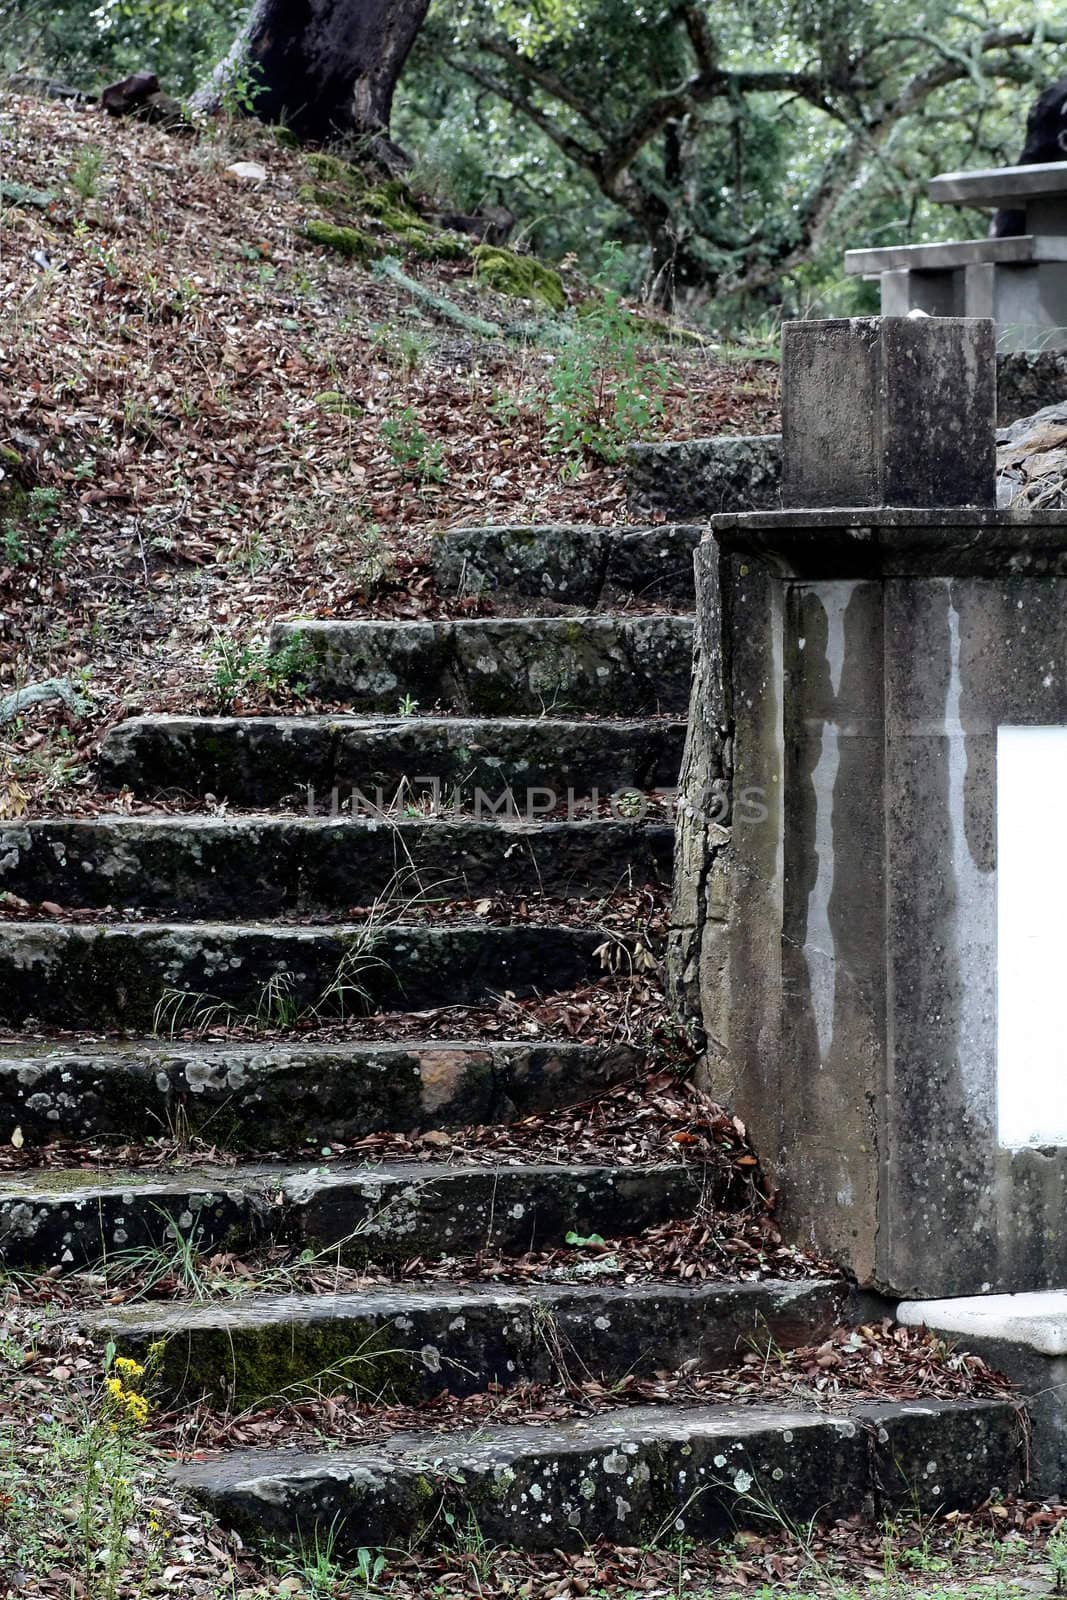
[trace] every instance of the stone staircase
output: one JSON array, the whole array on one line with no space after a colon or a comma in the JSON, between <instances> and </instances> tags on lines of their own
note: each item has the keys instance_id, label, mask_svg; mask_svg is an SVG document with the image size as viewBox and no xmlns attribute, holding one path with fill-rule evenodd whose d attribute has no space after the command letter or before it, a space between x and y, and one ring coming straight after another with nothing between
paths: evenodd
<instances>
[{"instance_id":1,"label":"stone staircase","mask_svg":"<svg viewBox=\"0 0 1067 1600\"><path fill-rule=\"evenodd\" d=\"M178 1130L241 1157L235 1164L28 1169L0 1180L0 1250L8 1270L72 1270L136 1249L329 1251L340 1268L374 1267L379 1280L338 1293L253 1293L238 1301L152 1301L83 1315L89 1331L133 1356L164 1340L157 1380L167 1402L249 1407L330 1372L365 1391L427 1410L424 1424L355 1449L273 1454L244 1449L176 1468L177 1481L248 1535L304 1538L329 1527L340 1551L434 1537L474 1516L483 1537L538 1551L589 1541L706 1537L766 1519L970 1504L1018 1480L1018 1428L1004 1401L840 1402L831 1413L800 1392L787 1404L618 1406L565 1424L484 1422L466 1431L435 1426L432 1401L559 1381L569 1362L608 1388L631 1376L735 1367L745 1354L817 1345L846 1314L844 1285L831 1279L493 1282L478 1263L597 1234L619 1239L746 1200L723 1171L678 1153L644 1165L460 1153L444 1134L470 1124L503 1124L593 1098L641 1072L646 1050L630 1042L505 1038L476 1021L501 999L561 994L656 959L655 939L607 914L618 893L662 904L670 879L672 832L668 799L680 765L690 684L693 527L460 530L440 539L435 566L439 594L491 601L499 614L429 622L285 622L274 627L273 648L299 652L314 695L343 709L327 716L134 718L111 730L100 757L101 782L171 809L0 827L0 887L30 905L0 939L0 1025L17 1036L0 1054L0 1125L26 1142L140 1140ZM293 1152L400 1132L441 1137L417 1159L309 1162ZM456 1007L455 1037L418 1037L418 1012ZM405 1276L406 1263L447 1258L452 1276ZM367 1018L404 1013L395 1037L371 1037ZM77 909L78 916L33 918L40 901ZM224 1022L239 1036L209 1037Z\"/></svg>"}]
</instances>

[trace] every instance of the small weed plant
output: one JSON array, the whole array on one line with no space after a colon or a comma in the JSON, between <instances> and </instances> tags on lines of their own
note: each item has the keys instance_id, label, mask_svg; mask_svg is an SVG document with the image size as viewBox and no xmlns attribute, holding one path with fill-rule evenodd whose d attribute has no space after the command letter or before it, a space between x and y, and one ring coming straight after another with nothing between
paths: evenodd
<instances>
[{"instance_id":1,"label":"small weed plant","mask_svg":"<svg viewBox=\"0 0 1067 1600\"><path fill-rule=\"evenodd\" d=\"M314 653L306 637L298 632L277 652L269 652L263 641L240 645L225 636L217 635L211 645L209 658L214 664L213 682L219 714L227 714L238 700L254 699L286 692L300 699L307 694L307 680L314 664Z\"/></svg>"},{"instance_id":2,"label":"small weed plant","mask_svg":"<svg viewBox=\"0 0 1067 1600\"><path fill-rule=\"evenodd\" d=\"M162 1347L153 1345L144 1364L120 1356L108 1345L102 1388L80 1418L43 1406L34 1427L29 1456L19 1457L20 1442L5 1430L0 1439L0 1503L4 1505L3 1542L6 1555L26 1580L62 1565L70 1574L70 1593L91 1600L116 1600L133 1592L128 1585L135 1565L146 1586L163 1572L168 1535L145 1492L147 1448L142 1436L150 1418L152 1378Z\"/></svg>"},{"instance_id":3,"label":"small weed plant","mask_svg":"<svg viewBox=\"0 0 1067 1600\"><path fill-rule=\"evenodd\" d=\"M667 363L645 359L640 329L615 290L605 290L602 301L578 322L571 341L556 358L549 375L546 402L546 439L549 451L566 456L574 472L586 456L609 462L617 461L628 443L650 436L664 413L664 398L671 379Z\"/></svg>"},{"instance_id":4,"label":"small weed plant","mask_svg":"<svg viewBox=\"0 0 1067 1600\"><path fill-rule=\"evenodd\" d=\"M441 441L431 441L423 429L419 426L412 408L408 407L397 417L385 419L381 425L380 432L395 466L410 480L422 484L444 482L447 475L443 460L444 447Z\"/></svg>"}]
</instances>

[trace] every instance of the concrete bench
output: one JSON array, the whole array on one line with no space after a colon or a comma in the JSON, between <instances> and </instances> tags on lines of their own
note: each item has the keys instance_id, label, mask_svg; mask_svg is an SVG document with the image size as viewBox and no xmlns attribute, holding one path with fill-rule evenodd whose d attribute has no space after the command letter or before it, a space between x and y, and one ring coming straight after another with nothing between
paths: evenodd
<instances>
[{"instance_id":1,"label":"concrete bench","mask_svg":"<svg viewBox=\"0 0 1067 1600\"><path fill-rule=\"evenodd\" d=\"M1067 162L944 174L929 183L928 196L937 203L1018 210L1025 214L1025 232L1015 236L847 251L845 258L846 273L880 280L882 315L905 315L916 309L938 316L993 317L1001 350L1050 350L1067 348Z\"/></svg>"}]
</instances>

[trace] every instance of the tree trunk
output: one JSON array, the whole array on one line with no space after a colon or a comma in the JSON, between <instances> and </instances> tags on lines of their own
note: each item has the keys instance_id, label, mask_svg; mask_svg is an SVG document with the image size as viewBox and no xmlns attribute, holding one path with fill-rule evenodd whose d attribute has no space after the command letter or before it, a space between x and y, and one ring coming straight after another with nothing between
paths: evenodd
<instances>
[{"instance_id":1,"label":"tree trunk","mask_svg":"<svg viewBox=\"0 0 1067 1600\"><path fill-rule=\"evenodd\" d=\"M431 0L254 0L248 19L224 60L217 66L209 83L195 95L193 104L203 110L234 109L271 124L283 124L301 140L321 142L343 137L367 138L390 165L400 153L388 143L389 119L396 84Z\"/></svg>"}]
</instances>

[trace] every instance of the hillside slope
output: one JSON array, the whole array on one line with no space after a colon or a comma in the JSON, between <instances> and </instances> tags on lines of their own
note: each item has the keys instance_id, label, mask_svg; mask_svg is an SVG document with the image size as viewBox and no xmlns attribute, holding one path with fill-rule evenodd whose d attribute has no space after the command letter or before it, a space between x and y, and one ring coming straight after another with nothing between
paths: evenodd
<instances>
[{"instance_id":1,"label":"hillside slope","mask_svg":"<svg viewBox=\"0 0 1067 1600\"><path fill-rule=\"evenodd\" d=\"M415 616L437 606L423 561L434 526L481 522L626 519L619 467L551 452L545 400L559 343L481 337L443 318L405 288L308 237L308 223L358 228L370 254L396 256L412 279L483 321L571 326L591 286L564 272L568 309L562 316L476 283L469 239L426 229L400 201L334 161L288 148L259 125L224 125L199 135L174 133L59 103L8 94L0 98L0 354L5 375L0 420L0 692L57 674L79 674L92 709L75 723L61 706L2 729L0 817L38 808L76 809L89 799L85 760L101 727L133 709L215 709L220 676L249 707L280 691L242 650L275 615ZM722 363L713 350L662 341L646 355L666 376L661 434L760 430L775 424L776 368ZM258 163L266 177L241 177L227 171L235 162Z\"/></svg>"}]
</instances>

